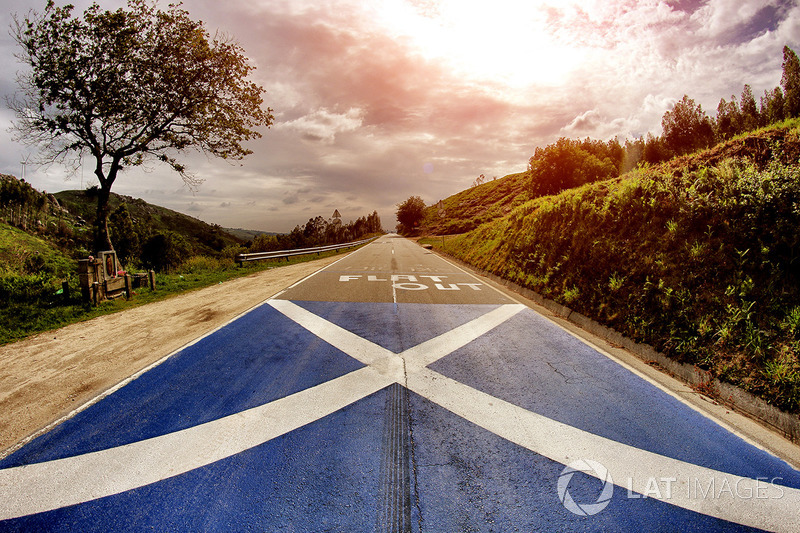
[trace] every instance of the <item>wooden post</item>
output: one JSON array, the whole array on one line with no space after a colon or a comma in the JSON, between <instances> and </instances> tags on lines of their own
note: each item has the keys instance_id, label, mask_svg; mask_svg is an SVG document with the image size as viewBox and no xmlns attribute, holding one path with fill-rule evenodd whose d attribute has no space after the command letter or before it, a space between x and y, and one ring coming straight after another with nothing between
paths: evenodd
<instances>
[{"instance_id":1,"label":"wooden post","mask_svg":"<svg viewBox=\"0 0 800 533\"><path fill-rule=\"evenodd\" d=\"M92 285L96 280L94 262L88 259L78 260L78 265L79 283L83 301L88 303L92 301Z\"/></svg>"},{"instance_id":2,"label":"wooden post","mask_svg":"<svg viewBox=\"0 0 800 533\"><path fill-rule=\"evenodd\" d=\"M129 274L125 274L124 278L125 282L125 284L126 300L132 299L131 298L133 294L132 287L132 282L131 277Z\"/></svg>"},{"instance_id":3,"label":"wooden post","mask_svg":"<svg viewBox=\"0 0 800 533\"><path fill-rule=\"evenodd\" d=\"M156 290L155 275L155 274L154 270L150 270L148 273L149 285L151 290L154 291Z\"/></svg>"},{"instance_id":4,"label":"wooden post","mask_svg":"<svg viewBox=\"0 0 800 533\"><path fill-rule=\"evenodd\" d=\"M66 280L62 282L62 294L65 301L68 301L70 297L70 293L69 282Z\"/></svg>"}]
</instances>

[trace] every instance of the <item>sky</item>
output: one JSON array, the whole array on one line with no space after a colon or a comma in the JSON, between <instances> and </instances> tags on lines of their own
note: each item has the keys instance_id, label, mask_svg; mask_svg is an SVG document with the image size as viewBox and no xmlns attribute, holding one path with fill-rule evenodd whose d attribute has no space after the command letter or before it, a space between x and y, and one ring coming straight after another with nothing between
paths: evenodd
<instances>
[{"instance_id":1,"label":"sky","mask_svg":"<svg viewBox=\"0 0 800 533\"><path fill-rule=\"evenodd\" d=\"M318 215L328 219L337 209L345 222L378 211L385 229L394 229L396 205L415 194L430 204L469 187L481 173L489 179L525 170L532 153L562 137L610 140L661 134L661 116L687 93L712 117L721 98L741 95L744 84L750 84L757 99L780 83L783 46L787 45L800 54L800 0L599 0L595 1L475 0L184 0L183 7L213 34L218 31L236 39L256 68L250 77L265 88L265 105L273 109L274 125L246 146L254 153L236 164L189 151L183 158L192 173L205 181L193 191L169 167L153 164L128 170L114 185L113 192L142 199L225 227L284 232ZM38 166L35 150L14 140L12 111L0 103L0 173L22 176L37 189L52 192L96 185L90 160L77 173L56 165ZM0 31L0 93L6 97L16 92L15 74L24 68L15 58L16 45L6 31ZM3 0L0 27L10 28L13 13L24 16L32 9L42 12L47 0ZM101 7L113 10L125 4L119 0L98 0ZM90 4L85 0L72 0L78 15Z\"/></svg>"}]
</instances>

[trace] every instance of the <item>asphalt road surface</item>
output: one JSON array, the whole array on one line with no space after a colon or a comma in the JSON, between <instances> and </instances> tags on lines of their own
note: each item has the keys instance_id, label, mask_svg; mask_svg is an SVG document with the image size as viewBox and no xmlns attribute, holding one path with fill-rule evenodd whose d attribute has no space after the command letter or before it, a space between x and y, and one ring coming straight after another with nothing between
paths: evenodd
<instances>
[{"instance_id":1,"label":"asphalt road surface","mask_svg":"<svg viewBox=\"0 0 800 533\"><path fill-rule=\"evenodd\" d=\"M389 235L347 256L181 351L0 461L0 531L442 531L800 531L800 471L721 426L648 379L473 276L407 240Z\"/></svg>"}]
</instances>

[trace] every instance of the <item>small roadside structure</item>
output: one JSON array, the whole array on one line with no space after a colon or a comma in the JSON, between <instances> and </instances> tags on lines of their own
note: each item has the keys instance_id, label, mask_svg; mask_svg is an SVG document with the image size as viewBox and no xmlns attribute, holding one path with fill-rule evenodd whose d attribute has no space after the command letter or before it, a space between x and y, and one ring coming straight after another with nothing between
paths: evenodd
<instances>
[{"instance_id":1,"label":"small roadside structure","mask_svg":"<svg viewBox=\"0 0 800 533\"><path fill-rule=\"evenodd\" d=\"M123 270L114 250L98 252L98 257L89 256L89 259L78 260L78 269L80 286L83 300L97 305L100 301L107 299L115 299L124 296L127 300L133 295L133 288L148 286L155 291L155 274L152 269L147 273L134 274L132 275Z\"/></svg>"}]
</instances>

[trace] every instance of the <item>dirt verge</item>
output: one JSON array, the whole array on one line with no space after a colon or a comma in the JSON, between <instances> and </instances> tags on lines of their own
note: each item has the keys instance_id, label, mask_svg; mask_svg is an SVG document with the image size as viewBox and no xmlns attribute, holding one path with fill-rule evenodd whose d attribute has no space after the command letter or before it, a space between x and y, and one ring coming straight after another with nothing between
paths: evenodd
<instances>
[{"instance_id":1,"label":"dirt verge","mask_svg":"<svg viewBox=\"0 0 800 533\"><path fill-rule=\"evenodd\" d=\"M0 457L7 455L19 443L139 371L197 338L217 328L297 281L340 258L332 257L276 268L111 315L104 316L34 336L18 342L0 347Z\"/></svg>"}]
</instances>

